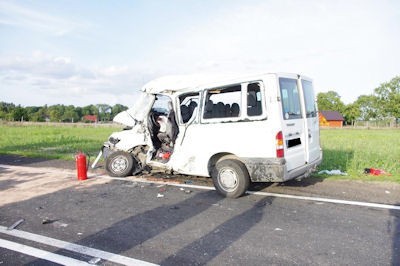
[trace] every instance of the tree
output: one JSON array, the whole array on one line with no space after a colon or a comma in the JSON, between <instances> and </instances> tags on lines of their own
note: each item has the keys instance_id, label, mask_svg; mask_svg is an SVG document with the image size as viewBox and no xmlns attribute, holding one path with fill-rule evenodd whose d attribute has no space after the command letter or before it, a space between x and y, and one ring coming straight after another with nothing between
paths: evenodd
<instances>
[{"instance_id":1,"label":"tree","mask_svg":"<svg viewBox=\"0 0 400 266\"><path fill-rule=\"evenodd\" d=\"M19 105L18 106L14 108L11 112L11 114L12 120L16 121L20 121L27 120L28 115L25 109Z\"/></svg>"},{"instance_id":2,"label":"tree","mask_svg":"<svg viewBox=\"0 0 400 266\"><path fill-rule=\"evenodd\" d=\"M354 123L360 115L360 110L359 106L355 103L353 103L345 106L343 111L343 115L345 119L345 123L348 124L354 125Z\"/></svg>"},{"instance_id":3,"label":"tree","mask_svg":"<svg viewBox=\"0 0 400 266\"><path fill-rule=\"evenodd\" d=\"M99 120L105 121L109 121L110 119L111 109L112 109L110 105L106 104L97 104L96 106L98 110L99 118Z\"/></svg>"},{"instance_id":4,"label":"tree","mask_svg":"<svg viewBox=\"0 0 400 266\"><path fill-rule=\"evenodd\" d=\"M115 117L115 115L117 115L119 113L128 109L129 108L125 106L120 104L115 104L112 108L111 117Z\"/></svg>"},{"instance_id":5,"label":"tree","mask_svg":"<svg viewBox=\"0 0 400 266\"><path fill-rule=\"evenodd\" d=\"M50 121L55 122L61 122L63 114L64 114L64 109L65 109L64 105L53 105L48 107L48 110Z\"/></svg>"},{"instance_id":6,"label":"tree","mask_svg":"<svg viewBox=\"0 0 400 266\"><path fill-rule=\"evenodd\" d=\"M380 114L384 117L400 118L400 76L397 76L390 81L382 84L377 88L374 91L377 98L377 103L379 107Z\"/></svg>"},{"instance_id":7,"label":"tree","mask_svg":"<svg viewBox=\"0 0 400 266\"><path fill-rule=\"evenodd\" d=\"M358 107L359 111L359 117L361 120L368 121L371 119L374 119L378 118L378 105L376 96L372 95L360 95L354 104Z\"/></svg>"},{"instance_id":8,"label":"tree","mask_svg":"<svg viewBox=\"0 0 400 266\"><path fill-rule=\"evenodd\" d=\"M344 103L342 102L338 93L334 91L329 91L325 93L318 93L317 97L318 109L320 110L339 111L341 114L344 110L344 106L345 107Z\"/></svg>"},{"instance_id":9,"label":"tree","mask_svg":"<svg viewBox=\"0 0 400 266\"><path fill-rule=\"evenodd\" d=\"M74 106L72 105L70 105L66 107L65 108L61 118L63 122L74 122L78 121L79 118Z\"/></svg>"}]
</instances>

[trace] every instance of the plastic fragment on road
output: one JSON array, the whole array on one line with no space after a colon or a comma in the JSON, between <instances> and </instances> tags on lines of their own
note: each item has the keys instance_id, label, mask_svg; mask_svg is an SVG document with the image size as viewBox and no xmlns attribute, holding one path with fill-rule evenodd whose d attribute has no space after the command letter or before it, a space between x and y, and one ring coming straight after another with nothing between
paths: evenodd
<instances>
[{"instance_id":1,"label":"plastic fragment on road","mask_svg":"<svg viewBox=\"0 0 400 266\"><path fill-rule=\"evenodd\" d=\"M158 193L157 196L157 198L163 198L165 196L162 194Z\"/></svg>"},{"instance_id":2,"label":"plastic fragment on road","mask_svg":"<svg viewBox=\"0 0 400 266\"><path fill-rule=\"evenodd\" d=\"M101 258L95 257L88 261L89 264L97 265L101 260Z\"/></svg>"},{"instance_id":3,"label":"plastic fragment on road","mask_svg":"<svg viewBox=\"0 0 400 266\"><path fill-rule=\"evenodd\" d=\"M322 170L317 173L320 174L335 175L342 175L346 176L349 175L345 172L341 172L343 171L336 169L334 170Z\"/></svg>"},{"instance_id":4,"label":"plastic fragment on road","mask_svg":"<svg viewBox=\"0 0 400 266\"><path fill-rule=\"evenodd\" d=\"M21 224L26 220L23 219L21 219L17 221L13 224L6 229L8 230L12 230L19 226Z\"/></svg>"},{"instance_id":5,"label":"plastic fragment on road","mask_svg":"<svg viewBox=\"0 0 400 266\"><path fill-rule=\"evenodd\" d=\"M390 175L392 174L388 173L381 169L373 168L365 168L364 171L365 174L373 175L377 176L382 175Z\"/></svg>"}]
</instances>

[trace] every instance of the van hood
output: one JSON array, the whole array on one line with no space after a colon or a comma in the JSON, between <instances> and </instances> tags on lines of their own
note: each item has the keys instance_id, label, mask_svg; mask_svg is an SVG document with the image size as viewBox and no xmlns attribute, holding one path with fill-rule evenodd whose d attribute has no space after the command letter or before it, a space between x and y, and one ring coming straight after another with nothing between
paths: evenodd
<instances>
[{"instance_id":1,"label":"van hood","mask_svg":"<svg viewBox=\"0 0 400 266\"><path fill-rule=\"evenodd\" d=\"M133 106L127 110L119 113L113 118L113 122L121 124L130 127L132 127L138 123L142 123L146 119L150 109L155 99L155 95L149 94L142 92Z\"/></svg>"}]
</instances>

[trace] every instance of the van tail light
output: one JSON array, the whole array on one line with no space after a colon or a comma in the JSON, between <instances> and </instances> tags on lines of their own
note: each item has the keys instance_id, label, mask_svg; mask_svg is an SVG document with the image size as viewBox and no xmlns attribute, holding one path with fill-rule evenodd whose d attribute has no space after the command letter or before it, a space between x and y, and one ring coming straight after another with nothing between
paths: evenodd
<instances>
[{"instance_id":1,"label":"van tail light","mask_svg":"<svg viewBox=\"0 0 400 266\"><path fill-rule=\"evenodd\" d=\"M276 136L276 157L279 158L283 158L284 156L284 147L283 136L282 131L279 131Z\"/></svg>"}]
</instances>

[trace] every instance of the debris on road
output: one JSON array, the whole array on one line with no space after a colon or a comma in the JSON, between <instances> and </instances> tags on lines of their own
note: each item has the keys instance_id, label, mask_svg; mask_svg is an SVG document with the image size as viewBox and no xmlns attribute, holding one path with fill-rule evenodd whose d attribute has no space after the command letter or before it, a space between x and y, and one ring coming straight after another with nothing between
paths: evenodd
<instances>
[{"instance_id":1,"label":"debris on road","mask_svg":"<svg viewBox=\"0 0 400 266\"><path fill-rule=\"evenodd\" d=\"M186 189L182 187L178 188L181 190L179 191L183 191L187 194L190 194L192 191L188 189Z\"/></svg>"},{"instance_id":2,"label":"debris on road","mask_svg":"<svg viewBox=\"0 0 400 266\"><path fill-rule=\"evenodd\" d=\"M26 220L23 219L21 219L17 221L9 227L8 226L7 230L12 230L19 226L21 224Z\"/></svg>"},{"instance_id":3,"label":"debris on road","mask_svg":"<svg viewBox=\"0 0 400 266\"><path fill-rule=\"evenodd\" d=\"M58 221L58 219L53 219L53 220L46 218L42 220L42 224L45 225L46 224L50 224L54 223Z\"/></svg>"},{"instance_id":4,"label":"debris on road","mask_svg":"<svg viewBox=\"0 0 400 266\"><path fill-rule=\"evenodd\" d=\"M95 257L88 261L89 264L97 265L101 260L101 258Z\"/></svg>"},{"instance_id":5,"label":"debris on road","mask_svg":"<svg viewBox=\"0 0 400 266\"><path fill-rule=\"evenodd\" d=\"M345 172L340 171L342 170L336 169L334 170L322 170L317 173L320 174L335 175L342 175L346 176L349 175Z\"/></svg>"},{"instance_id":6,"label":"debris on road","mask_svg":"<svg viewBox=\"0 0 400 266\"><path fill-rule=\"evenodd\" d=\"M365 174L374 175L374 176L385 175L389 175L389 176L392 174L385 172L385 171L381 169L371 168L365 168L364 171Z\"/></svg>"},{"instance_id":7,"label":"debris on road","mask_svg":"<svg viewBox=\"0 0 400 266\"><path fill-rule=\"evenodd\" d=\"M157 196L157 198L163 198L165 196L162 194L158 193Z\"/></svg>"},{"instance_id":8,"label":"debris on road","mask_svg":"<svg viewBox=\"0 0 400 266\"><path fill-rule=\"evenodd\" d=\"M58 228L60 228L64 227L64 228L68 226L68 224L58 221L55 221L53 225Z\"/></svg>"}]
</instances>

